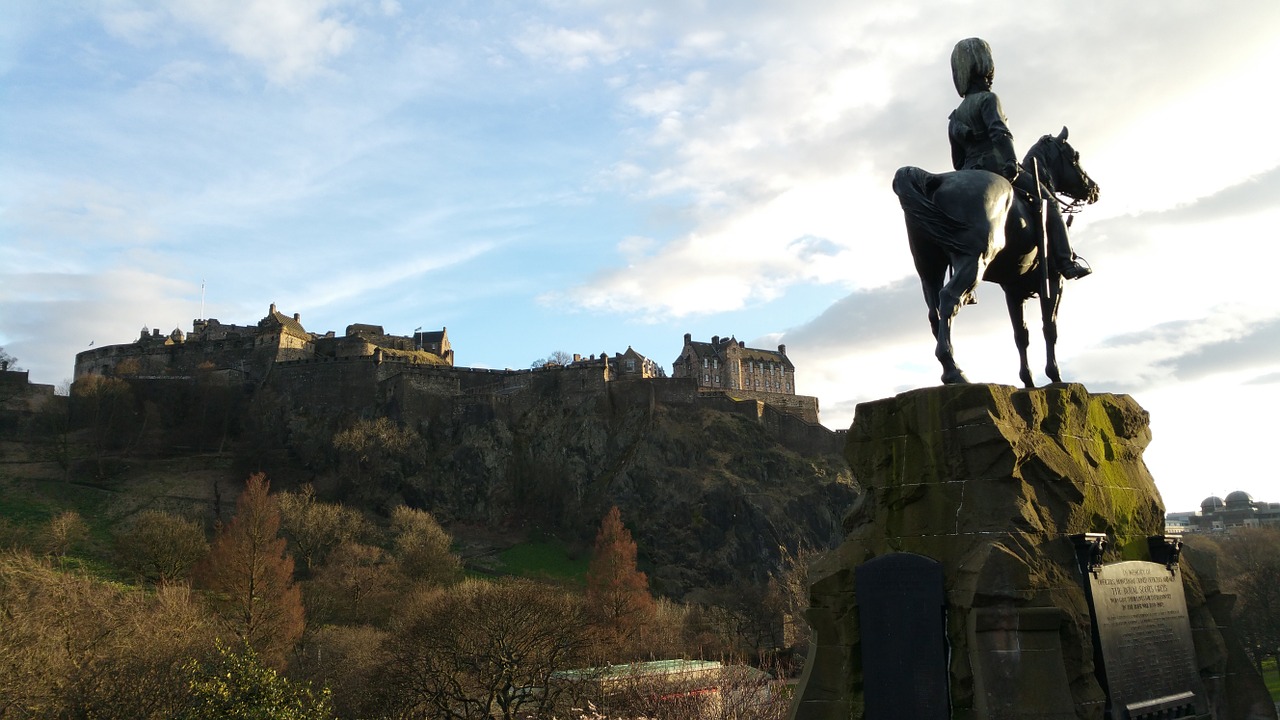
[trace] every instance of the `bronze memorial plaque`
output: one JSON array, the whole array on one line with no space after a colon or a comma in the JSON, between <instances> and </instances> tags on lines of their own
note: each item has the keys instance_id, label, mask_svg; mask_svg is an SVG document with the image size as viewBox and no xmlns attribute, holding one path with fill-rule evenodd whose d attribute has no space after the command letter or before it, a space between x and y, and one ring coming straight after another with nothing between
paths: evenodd
<instances>
[{"instance_id":1,"label":"bronze memorial plaque","mask_svg":"<svg viewBox=\"0 0 1280 720\"><path fill-rule=\"evenodd\" d=\"M1154 562L1132 561L1101 566L1088 574L1092 607L1101 650L1112 717L1118 720L1196 717L1207 712L1203 687L1196 665L1193 643L1181 578L1165 566Z\"/></svg>"},{"instance_id":2,"label":"bronze memorial plaque","mask_svg":"<svg viewBox=\"0 0 1280 720\"><path fill-rule=\"evenodd\" d=\"M878 720L946 720L950 718L945 621L945 596L941 562L913 553L899 552L879 556L854 569L859 614L865 718Z\"/></svg>"}]
</instances>

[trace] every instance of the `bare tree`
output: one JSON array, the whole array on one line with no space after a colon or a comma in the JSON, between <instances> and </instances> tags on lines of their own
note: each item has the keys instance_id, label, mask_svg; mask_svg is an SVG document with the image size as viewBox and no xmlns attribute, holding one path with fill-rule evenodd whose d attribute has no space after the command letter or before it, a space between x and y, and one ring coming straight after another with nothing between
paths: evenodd
<instances>
[{"instance_id":1,"label":"bare tree","mask_svg":"<svg viewBox=\"0 0 1280 720\"><path fill-rule=\"evenodd\" d=\"M330 552L324 564L319 567L304 589L309 616L317 623L366 624L385 626L403 587L402 578L392 557L379 547L355 543L343 543Z\"/></svg>"},{"instance_id":2,"label":"bare tree","mask_svg":"<svg viewBox=\"0 0 1280 720\"><path fill-rule=\"evenodd\" d=\"M552 681L557 672L576 667L586 647L585 616L580 600L562 590L525 579L493 582L468 580L448 588L422 591L395 624L387 644L389 660L384 672L395 692L395 711L414 717L424 716L454 720L548 718L566 690L566 685Z\"/></svg>"},{"instance_id":3,"label":"bare tree","mask_svg":"<svg viewBox=\"0 0 1280 720\"><path fill-rule=\"evenodd\" d=\"M400 506L392 512L392 525L395 533L394 550L395 556L404 577L411 582L425 582L431 584L446 584L455 580L461 575L461 563L458 557L451 552L452 538L427 511Z\"/></svg>"},{"instance_id":4,"label":"bare tree","mask_svg":"<svg viewBox=\"0 0 1280 720\"><path fill-rule=\"evenodd\" d=\"M534 369L550 366L566 366L573 363L574 359L572 354L562 350L556 350L549 353L547 357L537 359L531 363L530 367Z\"/></svg>"},{"instance_id":5,"label":"bare tree","mask_svg":"<svg viewBox=\"0 0 1280 720\"><path fill-rule=\"evenodd\" d=\"M349 469L354 480L370 479L378 481L397 472L410 472L420 456L422 439L413 429L404 427L385 417L372 420L359 419L350 427L334 435L332 439L333 448L339 453L340 465Z\"/></svg>"},{"instance_id":6,"label":"bare tree","mask_svg":"<svg viewBox=\"0 0 1280 720\"><path fill-rule=\"evenodd\" d=\"M88 537L88 528L82 517L76 512L72 510L67 510L51 518L45 528L44 536L46 552L61 559L71 550Z\"/></svg>"},{"instance_id":7,"label":"bare tree","mask_svg":"<svg viewBox=\"0 0 1280 720\"><path fill-rule=\"evenodd\" d=\"M199 522L156 510L147 510L138 514L130 523L115 534L116 550L122 564L126 569L147 580L161 583L185 578L191 570L209 551L204 529Z\"/></svg>"},{"instance_id":8,"label":"bare tree","mask_svg":"<svg viewBox=\"0 0 1280 720\"><path fill-rule=\"evenodd\" d=\"M356 539L365 532L367 524L358 510L335 503L328 503L317 500L312 485L306 484L296 493L284 492L277 494L283 528L293 547L295 556L301 559L307 571L311 571L315 565L319 564L333 547Z\"/></svg>"},{"instance_id":9,"label":"bare tree","mask_svg":"<svg viewBox=\"0 0 1280 720\"><path fill-rule=\"evenodd\" d=\"M1233 531L1218 541L1227 572L1223 573L1225 588L1236 594L1237 602L1233 611L1235 623L1247 650L1261 672L1263 658L1270 657L1280 661L1280 530L1269 528L1240 528Z\"/></svg>"},{"instance_id":10,"label":"bare tree","mask_svg":"<svg viewBox=\"0 0 1280 720\"><path fill-rule=\"evenodd\" d=\"M327 625L321 628L308 639L293 669L295 674L307 680L315 687L328 687L332 692L333 707L340 718L365 718L386 717L387 695L383 670L386 663L384 645L388 636L386 631L364 625L350 626Z\"/></svg>"},{"instance_id":11,"label":"bare tree","mask_svg":"<svg viewBox=\"0 0 1280 720\"><path fill-rule=\"evenodd\" d=\"M212 629L186 586L169 586L146 592L56 569L49 561L21 552L0 554L0 718L71 717L114 719L156 719L173 717L186 702L180 668L187 659L200 656L212 648Z\"/></svg>"}]
</instances>

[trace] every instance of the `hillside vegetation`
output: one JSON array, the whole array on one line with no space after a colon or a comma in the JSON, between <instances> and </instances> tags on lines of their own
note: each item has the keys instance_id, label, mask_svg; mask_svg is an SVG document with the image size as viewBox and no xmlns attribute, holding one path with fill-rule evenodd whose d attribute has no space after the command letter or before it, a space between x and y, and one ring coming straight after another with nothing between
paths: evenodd
<instances>
[{"instance_id":1,"label":"hillside vegetation","mask_svg":"<svg viewBox=\"0 0 1280 720\"><path fill-rule=\"evenodd\" d=\"M657 658L785 659L802 638L792 620L804 603L803 556L838 539L841 515L856 491L845 464L836 452L803 453L772 437L765 426L732 412L557 396L444 421L376 408L370 413L315 413L265 388L226 387L215 383L155 386L107 377L83 384L39 412L5 416L0 444L0 599L4 656L13 658L0 678L7 699L0 718L87 713L97 717L238 716L234 698L274 698L276 717L437 717L420 682L404 675L404 662L431 667L432 632L455 640L476 615L525 619L480 631L466 653L507 632L557 639L526 665L544 674L522 680L551 693L551 671ZM612 506L625 525L633 571L644 576L625 585L651 599L624 613L593 611L589 563L597 531ZM284 622L263 625L237 601L237 577L225 571L245 545L234 534L248 533L280 563L271 576ZM250 507L279 514L278 535L269 521L247 522ZM438 666L433 677L457 680L463 669ZM452 709L472 707L460 696L439 701ZM476 693L493 678L467 676ZM551 704L519 717L549 717ZM653 691L635 691L631 700L655 697Z\"/></svg>"}]
</instances>

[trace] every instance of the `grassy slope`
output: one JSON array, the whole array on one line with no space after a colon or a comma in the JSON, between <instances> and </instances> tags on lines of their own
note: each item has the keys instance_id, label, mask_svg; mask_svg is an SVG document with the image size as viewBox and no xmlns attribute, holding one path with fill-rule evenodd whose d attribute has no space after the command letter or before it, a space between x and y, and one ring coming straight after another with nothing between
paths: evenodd
<instances>
[{"instance_id":1,"label":"grassy slope","mask_svg":"<svg viewBox=\"0 0 1280 720\"><path fill-rule=\"evenodd\" d=\"M55 464L39 459L39 447L20 442L0 441L0 524L38 543L40 534L51 518L65 511L77 511L89 528L89 539L74 551L68 561L107 579L119 579L110 564L112 537L114 530L143 509L157 509L197 517L208 516L213 505L215 481L220 485L224 512L230 511L241 484L229 457L212 455L158 459L131 459L125 473L104 482L75 472L67 473ZM474 565L484 575L515 575L580 585L584 582L587 564L586 554L552 537L516 537L486 538Z\"/></svg>"},{"instance_id":2,"label":"grassy slope","mask_svg":"<svg viewBox=\"0 0 1280 720\"><path fill-rule=\"evenodd\" d=\"M1280 672L1274 659L1264 660L1262 665L1263 671L1263 678L1274 702L1280 703Z\"/></svg>"}]
</instances>

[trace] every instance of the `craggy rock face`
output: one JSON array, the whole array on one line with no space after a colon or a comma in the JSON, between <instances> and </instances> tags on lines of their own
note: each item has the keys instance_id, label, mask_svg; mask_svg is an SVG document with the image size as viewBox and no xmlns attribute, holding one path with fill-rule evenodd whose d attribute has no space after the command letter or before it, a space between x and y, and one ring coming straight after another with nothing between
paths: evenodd
<instances>
[{"instance_id":1,"label":"craggy rock face","mask_svg":"<svg viewBox=\"0 0 1280 720\"><path fill-rule=\"evenodd\" d=\"M893 552L913 552L942 562L946 596L947 669L952 716L984 716L971 647L983 645L983 629L1008 619L1052 648L1054 660L1035 669L1040 704L1052 693L1073 705L1066 717L1102 718L1107 698L1094 673L1092 622L1072 534L1106 533L1111 544L1104 561L1149 560L1146 538L1164 533L1164 509L1141 453L1151 439L1148 414L1129 396L1091 393L1076 383L1031 390L977 384L922 389L858 406L845 454L865 492L845 517L846 541L811 568L811 606L807 614L815 638L792 716L801 720L863 718L862 663L854 569L871 559ZM1200 667L1215 705L1243 689L1212 686L1226 675L1228 654L1205 591L1185 555L1180 565Z\"/></svg>"}]
</instances>

